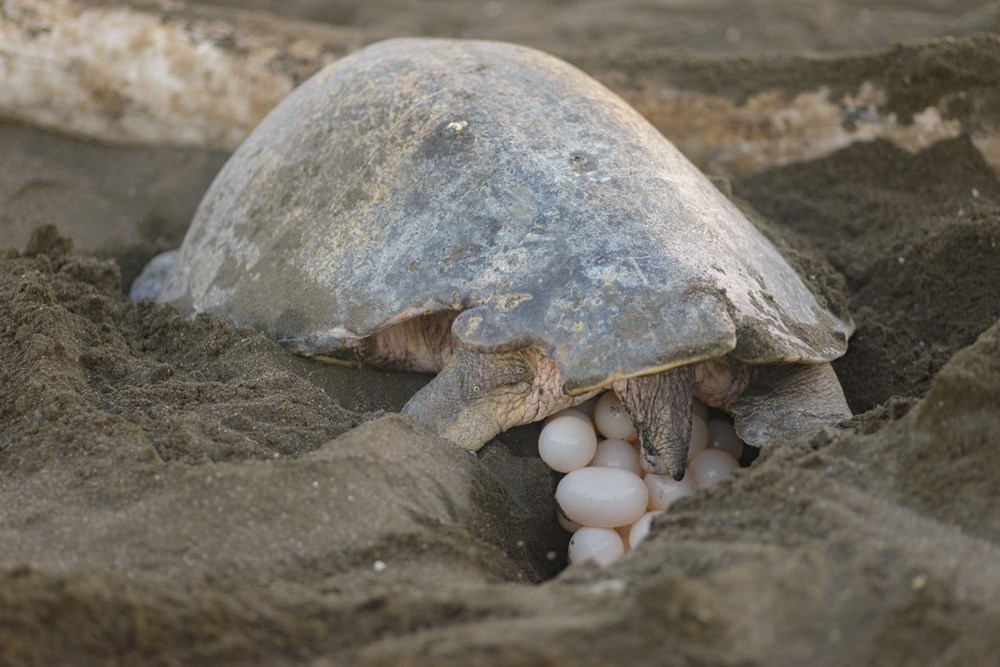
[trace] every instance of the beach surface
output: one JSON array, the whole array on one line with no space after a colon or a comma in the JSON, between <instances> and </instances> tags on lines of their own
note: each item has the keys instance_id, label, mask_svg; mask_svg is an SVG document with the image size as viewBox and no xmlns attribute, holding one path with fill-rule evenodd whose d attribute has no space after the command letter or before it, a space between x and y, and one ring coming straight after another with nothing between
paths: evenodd
<instances>
[{"instance_id":1,"label":"beach surface","mask_svg":"<svg viewBox=\"0 0 1000 667\"><path fill-rule=\"evenodd\" d=\"M396 413L428 376L328 365L293 356L260 334L213 315L186 320L169 306L128 302L127 287L150 258L179 244L201 196L230 153L225 144L102 140L6 120L0 123L0 534L0 665L104 664L513 665L1000 665L1000 264L1000 11L993 2L879 3L709 2L348 2L236 0L193 7L201 13L270 12L341 35L346 50L389 36L414 34L511 40L556 53L590 73L628 100L734 198L828 298L846 303L858 327L846 355L834 364L856 418L842 427L775 444L727 481L678 502L658 520L643 546L608 568L564 563L568 536L555 524L554 477L534 452L537 424L513 429L472 455ZM303 77L323 63L306 60L285 71Z\"/></svg>"}]
</instances>

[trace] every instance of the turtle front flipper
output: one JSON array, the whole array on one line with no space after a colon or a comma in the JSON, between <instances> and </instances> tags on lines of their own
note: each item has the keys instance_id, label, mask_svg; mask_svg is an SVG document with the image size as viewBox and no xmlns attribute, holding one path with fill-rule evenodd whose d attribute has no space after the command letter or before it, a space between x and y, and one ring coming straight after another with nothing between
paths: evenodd
<instances>
[{"instance_id":1,"label":"turtle front flipper","mask_svg":"<svg viewBox=\"0 0 1000 667\"><path fill-rule=\"evenodd\" d=\"M839 381L831 365L827 363L761 366L757 369L753 381L731 408L737 434L749 445L760 447L780 438L836 424L852 416Z\"/></svg>"},{"instance_id":2,"label":"turtle front flipper","mask_svg":"<svg viewBox=\"0 0 1000 667\"><path fill-rule=\"evenodd\" d=\"M498 434L512 427L536 421L588 398L591 394L572 397L563 392L563 383L553 363L538 350L533 348L502 352L484 352L458 347L435 378L408 401L401 412L413 417L440 435L471 451L476 451Z\"/></svg>"},{"instance_id":3,"label":"turtle front flipper","mask_svg":"<svg viewBox=\"0 0 1000 667\"><path fill-rule=\"evenodd\" d=\"M631 416L640 440L644 466L650 472L657 474L669 474L679 481L684 475L691 436L691 411L694 395L695 375L693 366L687 365L651 375L630 378L614 382L613 388L617 396Z\"/></svg>"},{"instance_id":4,"label":"turtle front flipper","mask_svg":"<svg viewBox=\"0 0 1000 667\"><path fill-rule=\"evenodd\" d=\"M130 300L137 302L143 300L156 301L162 293L164 284L168 275L178 263L179 255L179 250L171 250L155 256L146 266L132 284L129 294Z\"/></svg>"}]
</instances>

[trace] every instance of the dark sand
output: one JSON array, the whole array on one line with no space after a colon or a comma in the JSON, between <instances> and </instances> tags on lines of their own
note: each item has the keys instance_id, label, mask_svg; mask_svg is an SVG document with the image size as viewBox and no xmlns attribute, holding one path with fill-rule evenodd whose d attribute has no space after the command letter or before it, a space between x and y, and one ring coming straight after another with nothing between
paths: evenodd
<instances>
[{"instance_id":1,"label":"dark sand","mask_svg":"<svg viewBox=\"0 0 1000 667\"><path fill-rule=\"evenodd\" d=\"M178 243L195 204L225 155L193 151L103 147L22 127L0 126L0 238L11 247L0 259L0 665L101 664L313 664L999 665L1000 661L1000 318L1000 182L964 135L912 155L888 142L858 143L824 158L732 180L733 193L755 210L832 300L846 300L859 328L836 370L857 413L851 428L778 444L728 482L677 503L641 548L607 570L578 565L562 571L566 536L554 525L553 478L531 451L536 427L517 428L472 457L393 413L427 378L315 364L290 356L262 336L211 316L185 322L169 307L128 304L121 289L151 255ZM763 43L793 49L879 46L892 37L930 37L996 27L996 7L972 3L941 18L932 2L908 10L883 2L877 30L855 33L861 10L844 1L811 22L785 20L781 3L758 5L772 14L740 23L749 36L774 23L782 29ZM620 15L622 38L603 26L599 2L548 7L522 40L541 46L594 25L594 70L639 60L601 59L602 49L668 44L661 11L634 2ZM726 6L675 15L693 35L704 24L705 51L726 53ZM403 14L359 4L343 16L313 15L323 3L297 2L304 15L392 30ZM753 60L727 59L691 66L718 73L720 91L732 71L754 72ZM904 55L926 69L931 88L944 43L936 42ZM784 55L809 85L830 75L827 63ZM959 43L982 62L996 61L1000 48L993 38ZM467 34L483 21L478 3L465 14L453 3L446 5ZM994 73L968 68L963 90L987 90ZM518 25L504 22L498 36L516 40ZM969 105L997 104L986 92ZM450 32L428 18L426 32ZM40 223L55 223L72 243Z\"/></svg>"}]
</instances>

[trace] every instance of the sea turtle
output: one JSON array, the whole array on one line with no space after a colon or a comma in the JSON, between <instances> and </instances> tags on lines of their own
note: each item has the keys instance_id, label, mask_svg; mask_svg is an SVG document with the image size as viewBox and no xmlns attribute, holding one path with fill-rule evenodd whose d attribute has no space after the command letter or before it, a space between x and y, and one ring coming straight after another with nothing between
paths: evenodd
<instances>
[{"instance_id":1,"label":"sea turtle","mask_svg":"<svg viewBox=\"0 0 1000 667\"><path fill-rule=\"evenodd\" d=\"M829 361L843 355L854 324L823 306L778 251L698 169L625 102L577 68L531 48L495 42L429 39L394 39L369 46L324 68L281 102L234 153L206 194L179 251L155 261L138 281L133 294L176 304L182 311L218 313L261 330L299 353L394 368L438 373L402 410L467 449L476 450L498 433L581 402L602 388L613 388L637 425L648 469L683 476L693 395L733 414L738 432L751 445L851 416Z\"/></svg>"}]
</instances>

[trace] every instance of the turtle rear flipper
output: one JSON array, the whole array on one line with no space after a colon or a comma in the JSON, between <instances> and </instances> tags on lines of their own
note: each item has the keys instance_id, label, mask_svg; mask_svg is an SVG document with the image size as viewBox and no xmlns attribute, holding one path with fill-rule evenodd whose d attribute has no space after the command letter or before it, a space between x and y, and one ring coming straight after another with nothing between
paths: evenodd
<instances>
[{"instance_id":1,"label":"turtle rear flipper","mask_svg":"<svg viewBox=\"0 0 1000 667\"><path fill-rule=\"evenodd\" d=\"M692 428L691 411L695 385L695 366L687 365L654 374L621 380L613 383L613 390L631 416L639 438L644 468L649 472L661 475L669 474L678 482L684 477Z\"/></svg>"},{"instance_id":2,"label":"turtle rear flipper","mask_svg":"<svg viewBox=\"0 0 1000 667\"><path fill-rule=\"evenodd\" d=\"M470 451L476 451L498 434L512 427L537 421L548 415L573 406L593 396L594 392L571 396L563 391L564 383L553 363L534 347L500 352L485 352L458 347L434 379L408 401L402 410L434 431Z\"/></svg>"},{"instance_id":3,"label":"turtle rear flipper","mask_svg":"<svg viewBox=\"0 0 1000 667\"><path fill-rule=\"evenodd\" d=\"M819 364L799 364L759 366L751 384L731 407L737 433L749 445L761 447L781 438L835 424L853 417L831 364Z\"/></svg>"}]
</instances>

